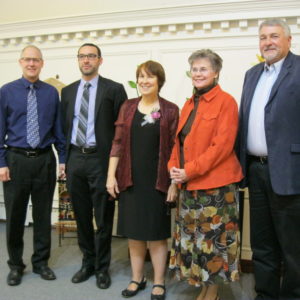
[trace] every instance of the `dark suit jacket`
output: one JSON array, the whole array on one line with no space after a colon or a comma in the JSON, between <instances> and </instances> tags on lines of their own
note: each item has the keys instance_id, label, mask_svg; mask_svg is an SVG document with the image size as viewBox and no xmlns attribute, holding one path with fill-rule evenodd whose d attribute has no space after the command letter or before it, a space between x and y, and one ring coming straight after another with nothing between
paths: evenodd
<instances>
[{"instance_id":1,"label":"dark suit jacket","mask_svg":"<svg viewBox=\"0 0 300 300\"><path fill-rule=\"evenodd\" d=\"M120 191L124 191L128 187L133 185L131 173L131 166L130 143L131 139L130 135L132 122L139 102L141 98L134 98L136 99L131 99L125 102L122 107L116 124L116 132L110 156L120 157L117 172L117 180ZM169 174L167 168L167 163L169 159L174 142L179 116L179 110L176 104L159 97L160 110L161 114L160 121L160 136L159 157L156 184L156 189L166 193L170 184Z\"/></svg>"},{"instance_id":2,"label":"dark suit jacket","mask_svg":"<svg viewBox=\"0 0 300 300\"><path fill-rule=\"evenodd\" d=\"M113 81L99 76L96 98L95 105L95 131L96 143L102 162L101 168L106 175L108 166L109 154L111 149L111 145L114 135L115 129L114 124L118 115L120 107L127 97L125 90L122 84ZM67 145L66 149L67 153L67 162L69 157L70 144L72 132L76 95L80 81L76 81L62 89L61 97L62 119L64 131L67 141Z\"/></svg>"},{"instance_id":3,"label":"dark suit jacket","mask_svg":"<svg viewBox=\"0 0 300 300\"><path fill-rule=\"evenodd\" d=\"M283 63L282 68L278 77L272 88L269 100L265 108L265 123L266 139L268 151L268 165L270 173L271 182L274 192L280 195L287 195L300 194L300 57L289 52ZM247 140L249 115L251 103L256 86L260 76L263 71L264 62L253 67L246 73L244 83L240 108L240 116L239 133L237 143L237 152L246 178L241 185L243 187L247 186Z\"/></svg>"}]
</instances>

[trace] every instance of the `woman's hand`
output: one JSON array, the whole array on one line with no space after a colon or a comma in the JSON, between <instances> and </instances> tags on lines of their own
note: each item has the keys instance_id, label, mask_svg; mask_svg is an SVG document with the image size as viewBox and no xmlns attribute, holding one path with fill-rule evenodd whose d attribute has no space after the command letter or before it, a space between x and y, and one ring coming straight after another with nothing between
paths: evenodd
<instances>
[{"instance_id":1,"label":"woman's hand","mask_svg":"<svg viewBox=\"0 0 300 300\"><path fill-rule=\"evenodd\" d=\"M172 202L176 201L177 196L178 194L178 190L177 185L176 183L172 183L169 187L168 190L167 197L166 201L168 202Z\"/></svg>"},{"instance_id":2,"label":"woman's hand","mask_svg":"<svg viewBox=\"0 0 300 300\"><path fill-rule=\"evenodd\" d=\"M116 176L112 176L107 178L107 182L106 185L107 191L113 198L117 198L117 194L119 194L119 190L117 181L115 177Z\"/></svg>"},{"instance_id":3,"label":"woman's hand","mask_svg":"<svg viewBox=\"0 0 300 300\"><path fill-rule=\"evenodd\" d=\"M117 181L115 176L117 167L119 161L119 157L110 157L109 162L108 172L106 185L107 191L113 198L117 198L117 194L119 194L119 190Z\"/></svg>"},{"instance_id":4,"label":"woman's hand","mask_svg":"<svg viewBox=\"0 0 300 300\"><path fill-rule=\"evenodd\" d=\"M173 181L178 184L181 183L187 182L188 180L188 178L184 169L181 169L174 167L173 166L170 170L170 176Z\"/></svg>"}]
</instances>

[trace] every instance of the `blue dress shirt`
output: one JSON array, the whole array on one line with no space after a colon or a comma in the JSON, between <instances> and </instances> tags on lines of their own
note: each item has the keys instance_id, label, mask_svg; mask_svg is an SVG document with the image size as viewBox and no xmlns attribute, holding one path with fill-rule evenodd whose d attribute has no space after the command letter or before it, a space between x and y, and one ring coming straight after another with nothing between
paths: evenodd
<instances>
[{"instance_id":1,"label":"blue dress shirt","mask_svg":"<svg viewBox=\"0 0 300 300\"><path fill-rule=\"evenodd\" d=\"M7 166L6 159L6 146L25 148L31 148L27 142L26 123L27 125L27 98L30 86L30 82L24 78L19 79L4 85L0 90L0 167L3 167ZM39 126L40 142L37 148L43 149L54 144L58 154L60 163L65 163L65 138L62 130L59 105L60 105L58 93L54 87L39 80L33 84L36 90L38 118Z\"/></svg>"},{"instance_id":2,"label":"blue dress shirt","mask_svg":"<svg viewBox=\"0 0 300 300\"><path fill-rule=\"evenodd\" d=\"M89 82L91 85L89 89L89 104L88 115L87 130L86 143L85 147L91 147L96 146L96 141L94 128L95 118L95 105L98 83L99 75L90 80ZM71 144L76 145L77 128L78 128L79 117L81 104L81 100L83 93L84 86L86 82L85 82L82 78L78 87L75 105L74 116L73 122Z\"/></svg>"}]
</instances>

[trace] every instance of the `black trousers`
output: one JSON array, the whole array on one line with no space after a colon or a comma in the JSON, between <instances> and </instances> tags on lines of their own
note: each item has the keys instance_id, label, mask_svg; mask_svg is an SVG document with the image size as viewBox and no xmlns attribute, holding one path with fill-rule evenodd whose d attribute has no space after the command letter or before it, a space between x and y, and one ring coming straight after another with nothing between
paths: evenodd
<instances>
[{"instance_id":1,"label":"black trousers","mask_svg":"<svg viewBox=\"0 0 300 300\"><path fill-rule=\"evenodd\" d=\"M300 299L300 195L282 196L275 194L271 185L268 167L268 163L262 164L261 162L250 160L249 171L250 222L251 240L251 245L253 253L254 273L256 282L255 287L257 294L256 299L276 299L293 300Z\"/></svg>"},{"instance_id":2,"label":"black trousers","mask_svg":"<svg viewBox=\"0 0 300 300\"><path fill-rule=\"evenodd\" d=\"M41 154L39 156L32 158L27 157L23 154L14 152L7 150L7 159L11 180L3 183L7 223L6 227L7 237L7 246L9 258L8 264L11 269L23 270L25 266L22 258L24 245L23 236L27 209L30 196L31 196L33 225L33 254L31 260L34 268L38 268L43 265L47 265L50 256L51 238L51 215L54 191L56 180L56 160L52 150Z\"/></svg>"},{"instance_id":3,"label":"black trousers","mask_svg":"<svg viewBox=\"0 0 300 300\"><path fill-rule=\"evenodd\" d=\"M78 243L83 255L82 266L94 268L96 272L103 272L108 271L111 258L111 244L114 210L114 201L108 200L108 194L106 191L106 174L107 170L102 170L100 157L98 153L84 154L73 148L70 151L70 156L67 163L67 187L70 194L77 223ZM94 229L93 220L95 216L96 230Z\"/></svg>"}]
</instances>

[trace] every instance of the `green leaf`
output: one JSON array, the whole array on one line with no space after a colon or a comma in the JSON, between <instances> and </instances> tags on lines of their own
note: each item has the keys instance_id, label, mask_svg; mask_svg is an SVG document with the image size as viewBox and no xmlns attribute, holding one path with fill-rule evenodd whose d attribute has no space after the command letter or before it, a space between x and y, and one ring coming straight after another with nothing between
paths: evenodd
<instances>
[{"instance_id":1,"label":"green leaf","mask_svg":"<svg viewBox=\"0 0 300 300\"><path fill-rule=\"evenodd\" d=\"M191 78L191 72L190 71L186 71L186 76L190 78Z\"/></svg>"},{"instance_id":2,"label":"green leaf","mask_svg":"<svg viewBox=\"0 0 300 300\"><path fill-rule=\"evenodd\" d=\"M137 86L136 82L132 81L128 81L128 83L131 88L135 88L136 90Z\"/></svg>"}]
</instances>

